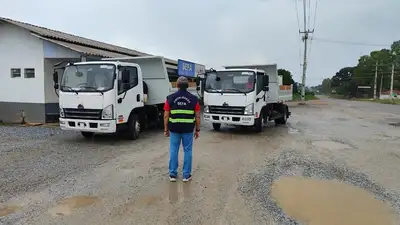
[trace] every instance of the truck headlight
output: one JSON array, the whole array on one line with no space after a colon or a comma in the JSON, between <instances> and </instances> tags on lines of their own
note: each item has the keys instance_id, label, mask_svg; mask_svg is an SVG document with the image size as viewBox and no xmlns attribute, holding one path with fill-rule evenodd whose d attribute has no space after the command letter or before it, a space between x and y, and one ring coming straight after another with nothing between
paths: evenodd
<instances>
[{"instance_id":1,"label":"truck headlight","mask_svg":"<svg viewBox=\"0 0 400 225\"><path fill-rule=\"evenodd\" d=\"M110 105L106 107L102 110L102 119L113 119L113 105Z\"/></svg>"},{"instance_id":2,"label":"truck headlight","mask_svg":"<svg viewBox=\"0 0 400 225\"><path fill-rule=\"evenodd\" d=\"M246 106L245 109L244 114L247 115L252 115L254 112L254 103L251 104Z\"/></svg>"},{"instance_id":3,"label":"truck headlight","mask_svg":"<svg viewBox=\"0 0 400 225\"><path fill-rule=\"evenodd\" d=\"M64 118L63 117L65 116L63 108L59 108L59 113L60 117Z\"/></svg>"},{"instance_id":4,"label":"truck headlight","mask_svg":"<svg viewBox=\"0 0 400 225\"><path fill-rule=\"evenodd\" d=\"M209 113L209 106L205 105L207 106L204 106L204 113Z\"/></svg>"}]
</instances>

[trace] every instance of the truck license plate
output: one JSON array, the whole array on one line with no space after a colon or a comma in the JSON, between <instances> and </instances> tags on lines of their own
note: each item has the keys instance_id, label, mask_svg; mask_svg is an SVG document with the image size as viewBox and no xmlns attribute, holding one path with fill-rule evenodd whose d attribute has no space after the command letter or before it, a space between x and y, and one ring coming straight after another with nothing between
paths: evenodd
<instances>
[{"instance_id":1,"label":"truck license plate","mask_svg":"<svg viewBox=\"0 0 400 225\"><path fill-rule=\"evenodd\" d=\"M229 117L223 116L221 119L224 121L229 121Z\"/></svg>"},{"instance_id":2,"label":"truck license plate","mask_svg":"<svg viewBox=\"0 0 400 225\"><path fill-rule=\"evenodd\" d=\"M79 121L78 126L82 128L86 127L86 124L84 122L80 122Z\"/></svg>"}]
</instances>

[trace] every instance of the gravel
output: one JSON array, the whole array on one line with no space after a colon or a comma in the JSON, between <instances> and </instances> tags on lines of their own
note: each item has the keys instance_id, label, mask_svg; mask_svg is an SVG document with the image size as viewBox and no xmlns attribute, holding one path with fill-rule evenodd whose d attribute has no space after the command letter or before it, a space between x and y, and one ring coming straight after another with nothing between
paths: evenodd
<instances>
[{"instance_id":1,"label":"gravel","mask_svg":"<svg viewBox=\"0 0 400 225\"><path fill-rule=\"evenodd\" d=\"M315 157L308 156L304 154L300 154L291 150L287 150L280 154L275 159L270 161L262 168L253 173L249 174L248 178L242 182L239 188L240 193L245 195L247 205L256 205L255 209L259 208L264 210L256 212L267 222L272 216L277 224L284 225L299 225L300 223L288 217L270 196L270 188L273 182L284 176L300 176L331 180L336 179L344 182L364 189L375 195L376 198L381 200L390 204L398 214L400 211L400 195L389 191L368 179L367 175L350 169L343 165L337 163L315 161Z\"/></svg>"}]
</instances>

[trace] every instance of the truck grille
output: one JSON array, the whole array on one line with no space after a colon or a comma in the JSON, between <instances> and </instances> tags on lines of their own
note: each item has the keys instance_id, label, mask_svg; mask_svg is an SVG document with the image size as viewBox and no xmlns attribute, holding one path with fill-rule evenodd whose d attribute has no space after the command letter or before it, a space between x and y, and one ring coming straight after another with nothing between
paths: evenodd
<instances>
[{"instance_id":1,"label":"truck grille","mask_svg":"<svg viewBox=\"0 0 400 225\"><path fill-rule=\"evenodd\" d=\"M240 115L244 115L245 107L231 106L209 106L209 109L210 113L217 114L225 114Z\"/></svg>"},{"instance_id":2,"label":"truck grille","mask_svg":"<svg viewBox=\"0 0 400 225\"><path fill-rule=\"evenodd\" d=\"M101 109L78 109L64 108L64 110L65 118L76 119L91 119L96 120L101 119L101 115L102 111Z\"/></svg>"}]
</instances>

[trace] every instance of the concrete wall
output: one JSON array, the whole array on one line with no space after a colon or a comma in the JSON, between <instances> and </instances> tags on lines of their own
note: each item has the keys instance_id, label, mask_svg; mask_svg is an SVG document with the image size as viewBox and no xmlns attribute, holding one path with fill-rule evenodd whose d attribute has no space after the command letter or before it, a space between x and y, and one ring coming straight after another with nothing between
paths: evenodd
<instances>
[{"instance_id":1,"label":"concrete wall","mask_svg":"<svg viewBox=\"0 0 400 225\"><path fill-rule=\"evenodd\" d=\"M44 120L44 105L45 101L44 92L44 76L43 41L33 36L27 31L16 26L5 23L0 23L0 120L7 122L14 122L20 120L20 110L24 110L27 117L33 122L39 122ZM24 68L35 68L35 78L24 78ZM17 68L21 69L21 77L15 78L11 78L11 68Z\"/></svg>"}]
</instances>

